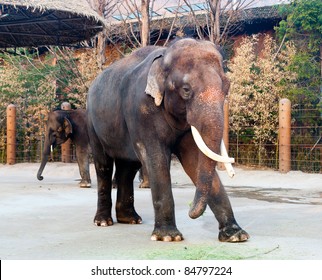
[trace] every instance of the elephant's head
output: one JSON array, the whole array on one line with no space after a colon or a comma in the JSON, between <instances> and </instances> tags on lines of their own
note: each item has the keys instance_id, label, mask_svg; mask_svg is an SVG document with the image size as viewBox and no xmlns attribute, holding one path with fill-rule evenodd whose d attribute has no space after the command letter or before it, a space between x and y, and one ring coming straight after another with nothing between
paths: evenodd
<instances>
[{"instance_id":1,"label":"elephant's head","mask_svg":"<svg viewBox=\"0 0 322 280\"><path fill-rule=\"evenodd\" d=\"M229 163L235 162L233 158L229 158L222 141L223 131L223 107L225 98L228 93L230 84L223 71L223 66L222 57L217 47L209 41L198 41L191 39L183 39L176 42L165 50L164 54L156 58L153 62L149 71L147 80L146 93L154 97L155 106L163 106L168 114L179 123L183 125L190 125L193 136L196 143L201 152L213 160L225 163L230 172L233 172ZM194 204L190 212L190 216L194 217L199 216L206 206L205 197L207 190L201 190L197 188Z\"/></svg>"},{"instance_id":2,"label":"elephant's head","mask_svg":"<svg viewBox=\"0 0 322 280\"><path fill-rule=\"evenodd\" d=\"M38 180L43 180L43 176L41 176L49 157L51 151L58 145L60 145L67 141L70 136L72 135L73 131L72 125L68 117L68 113L66 111L62 111L58 110L58 111L49 112L48 116L47 127L44 145L42 159L40 167L38 171L37 176Z\"/></svg>"}]
</instances>

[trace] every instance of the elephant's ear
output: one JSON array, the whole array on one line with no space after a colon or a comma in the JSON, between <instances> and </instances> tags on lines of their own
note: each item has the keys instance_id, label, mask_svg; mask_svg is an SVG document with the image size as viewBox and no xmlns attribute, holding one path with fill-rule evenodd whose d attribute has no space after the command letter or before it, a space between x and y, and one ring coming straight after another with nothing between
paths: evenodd
<instances>
[{"instance_id":1,"label":"elephant's ear","mask_svg":"<svg viewBox=\"0 0 322 280\"><path fill-rule=\"evenodd\" d=\"M147 85L145 91L145 93L153 97L155 102L156 106L160 106L162 102L164 93L164 79L165 81L164 73L161 66L161 60L162 54L154 59L147 76Z\"/></svg>"},{"instance_id":2,"label":"elephant's ear","mask_svg":"<svg viewBox=\"0 0 322 280\"><path fill-rule=\"evenodd\" d=\"M65 133L66 137L68 137L73 133L73 129L71 123L68 118L65 117L64 120L63 126Z\"/></svg>"}]
</instances>

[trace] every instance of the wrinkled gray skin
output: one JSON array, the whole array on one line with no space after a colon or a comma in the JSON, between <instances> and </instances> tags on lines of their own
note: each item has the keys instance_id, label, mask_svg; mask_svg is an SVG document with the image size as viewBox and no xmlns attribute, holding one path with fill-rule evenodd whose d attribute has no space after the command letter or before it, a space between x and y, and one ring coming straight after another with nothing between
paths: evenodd
<instances>
[{"instance_id":1,"label":"wrinkled gray skin","mask_svg":"<svg viewBox=\"0 0 322 280\"><path fill-rule=\"evenodd\" d=\"M176 155L185 171L189 175L196 187L196 193L189 214L191 218L200 217L208 204L219 224L219 241L237 242L246 241L250 237L236 222L227 194L216 172L216 162L205 156L198 148L193 139L190 126L196 127L205 142L212 151L219 153L223 130L223 103L229 89L229 82L223 71L222 58L217 48L211 42L182 39L167 48L150 46L139 50L113 64L100 74L93 83L89 91L87 103L89 133L98 181L98 194L97 211L93 222L98 226L113 226L111 189L112 185L113 163L115 163L117 187L116 216L118 222L134 224L142 223L142 219L134 209L134 199L133 180L141 165L151 190L155 216L155 223L151 238L152 240L179 241L183 239L181 232L177 229L175 220L174 201L171 188L170 165L172 153Z\"/></svg>"},{"instance_id":2,"label":"wrinkled gray skin","mask_svg":"<svg viewBox=\"0 0 322 280\"><path fill-rule=\"evenodd\" d=\"M87 126L87 120L86 111L83 109L77 109L75 110L59 110L51 112L48 115L47 127L44 146L43 150L42 161L39 169L37 175L38 180L43 180L42 174L51 152L51 145L53 149L58 145L60 145L70 139L76 148L76 156L81 177L80 187L86 188L91 186L91 182L89 170L89 156L90 150Z\"/></svg>"},{"instance_id":3,"label":"wrinkled gray skin","mask_svg":"<svg viewBox=\"0 0 322 280\"><path fill-rule=\"evenodd\" d=\"M141 168L140 167L139 174L139 182L140 180L139 188L149 188L149 185L147 176L144 175ZM116 180L116 176L114 176L112 182L112 188L117 188Z\"/></svg>"}]
</instances>

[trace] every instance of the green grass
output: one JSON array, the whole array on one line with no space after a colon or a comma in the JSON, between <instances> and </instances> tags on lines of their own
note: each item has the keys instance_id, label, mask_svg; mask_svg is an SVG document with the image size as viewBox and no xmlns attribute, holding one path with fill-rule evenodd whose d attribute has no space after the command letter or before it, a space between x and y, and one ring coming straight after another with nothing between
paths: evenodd
<instances>
[{"instance_id":1,"label":"green grass","mask_svg":"<svg viewBox=\"0 0 322 280\"><path fill-rule=\"evenodd\" d=\"M172 244L174 248L166 248L158 249L151 251L147 253L142 256L143 258L153 260L157 259L178 260L239 260L247 258L251 255L255 255L257 252L247 252L246 256L241 253L245 250L238 250L238 246L231 248L227 244L211 246L209 245L188 245L190 246Z\"/></svg>"}]
</instances>

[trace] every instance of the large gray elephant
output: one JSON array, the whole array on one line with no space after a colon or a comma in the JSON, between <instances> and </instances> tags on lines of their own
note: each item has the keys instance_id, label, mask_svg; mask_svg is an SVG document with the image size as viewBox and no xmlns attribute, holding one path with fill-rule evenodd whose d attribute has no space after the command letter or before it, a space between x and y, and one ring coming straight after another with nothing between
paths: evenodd
<instances>
[{"instance_id":1,"label":"large gray elephant","mask_svg":"<svg viewBox=\"0 0 322 280\"><path fill-rule=\"evenodd\" d=\"M117 191L116 212L117 221L121 223L139 224L143 221L134 209L134 200L133 179L141 166L151 188L155 217L155 223L151 240L179 241L184 238L175 223L174 200L171 187L170 168L171 157L174 153L197 188L189 214L191 218L200 217L208 204L219 223L219 241L237 242L246 241L250 237L236 222L230 202L223 186L216 172L216 161L224 162L228 167L233 160L227 156L225 148L221 146L223 134L223 104L229 89L229 82L223 71L222 57L216 46L210 42L191 39L183 39L177 41L168 47L146 47L138 50L110 66L97 77L90 88L87 102L89 135L98 181L98 196L97 211L93 222L98 226L109 226L113 224L112 211L111 185L114 161L116 170ZM222 155L218 154L222 147ZM194 139L198 139L197 145Z\"/></svg>"},{"instance_id":2,"label":"large gray elephant","mask_svg":"<svg viewBox=\"0 0 322 280\"><path fill-rule=\"evenodd\" d=\"M87 121L86 110L82 109L78 109L74 110L60 110L49 112L48 116L47 127L41 164L37 174L38 180L43 180L42 173L48 160L51 150L55 148L56 146L65 143L69 138L76 147L76 157L78 164L81 177L80 187L86 188L91 186L91 182L89 168L89 158L90 150L87 126Z\"/></svg>"}]
</instances>

